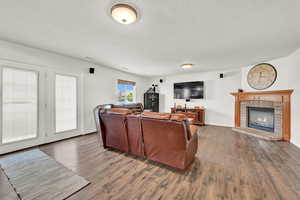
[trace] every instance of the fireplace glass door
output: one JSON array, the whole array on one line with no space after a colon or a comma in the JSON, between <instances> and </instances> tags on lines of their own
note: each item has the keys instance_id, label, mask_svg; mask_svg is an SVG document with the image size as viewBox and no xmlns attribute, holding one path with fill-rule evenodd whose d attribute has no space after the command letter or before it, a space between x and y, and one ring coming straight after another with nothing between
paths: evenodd
<instances>
[{"instance_id":1,"label":"fireplace glass door","mask_svg":"<svg viewBox=\"0 0 300 200\"><path fill-rule=\"evenodd\" d=\"M274 110L273 108L257 107L248 107L248 127L269 132L274 132Z\"/></svg>"}]
</instances>

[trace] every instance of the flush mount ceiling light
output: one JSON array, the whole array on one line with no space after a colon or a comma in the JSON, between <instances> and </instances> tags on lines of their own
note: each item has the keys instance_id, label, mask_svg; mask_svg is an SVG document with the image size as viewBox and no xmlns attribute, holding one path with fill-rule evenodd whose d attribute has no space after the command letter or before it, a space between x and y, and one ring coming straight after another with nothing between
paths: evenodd
<instances>
[{"instance_id":1,"label":"flush mount ceiling light","mask_svg":"<svg viewBox=\"0 0 300 200\"><path fill-rule=\"evenodd\" d=\"M111 15L114 20L122 24L130 24L136 21L137 19L137 13L136 9L129 5L128 4L120 3L121 4L116 4L112 6L111 11Z\"/></svg>"},{"instance_id":2,"label":"flush mount ceiling light","mask_svg":"<svg viewBox=\"0 0 300 200\"><path fill-rule=\"evenodd\" d=\"M193 67L193 64L183 64L181 65L182 69L188 69Z\"/></svg>"}]
</instances>

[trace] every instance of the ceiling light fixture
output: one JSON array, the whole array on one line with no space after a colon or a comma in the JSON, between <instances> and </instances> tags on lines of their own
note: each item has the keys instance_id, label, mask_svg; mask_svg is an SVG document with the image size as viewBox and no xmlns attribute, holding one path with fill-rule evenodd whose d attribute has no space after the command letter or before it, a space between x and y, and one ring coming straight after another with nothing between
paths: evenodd
<instances>
[{"instance_id":1,"label":"ceiling light fixture","mask_svg":"<svg viewBox=\"0 0 300 200\"><path fill-rule=\"evenodd\" d=\"M127 4L121 3L120 4L116 4L112 6L111 10L111 14L114 20L122 24L130 24L136 21L137 19L137 13L136 9L135 9L131 6Z\"/></svg>"},{"instance_id":2,"label":"ceiling light fixture","mask_svg":"<svg viewBox=\"0 0 300 200\"><path fill-rule=\"evenodd\" d=\"M188 69L194 66L192 65L194 64L183 64L180 66L184 69Z\"/></svg>"}]
</instances>

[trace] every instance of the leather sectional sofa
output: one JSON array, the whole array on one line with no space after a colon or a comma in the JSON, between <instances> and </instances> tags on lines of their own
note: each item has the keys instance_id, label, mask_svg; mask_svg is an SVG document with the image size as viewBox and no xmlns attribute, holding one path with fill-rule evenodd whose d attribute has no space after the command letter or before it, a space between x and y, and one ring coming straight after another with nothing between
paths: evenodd
<instances>
[{"instance_id":1,"label":"leather sectional sofa","mask_svg":"<svg viewBox=\"0 0 300 200\"><path fill-rule=\"evenodd\" d=\"M99 106L94 110L98 132L101 136L104 148L111 148L139 156L168 165L180 169L185 170L194 160L198 146L197 127L189 124L189 120L185 118L185 116L181 114L155 113L149 112L137 112L136 109L125 108L115 108L111 106Z\"/></svg>"}]
</instances>

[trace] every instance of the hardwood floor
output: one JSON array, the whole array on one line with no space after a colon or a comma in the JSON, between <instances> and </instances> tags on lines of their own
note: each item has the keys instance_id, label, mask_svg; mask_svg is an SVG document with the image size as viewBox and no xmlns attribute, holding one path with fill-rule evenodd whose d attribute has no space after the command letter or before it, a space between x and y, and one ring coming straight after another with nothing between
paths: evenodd
<instances>
[{"instance_id":1,"label":"hardwood floor","mask_svg":"<svg viewBox=\"0 0 300 200\"><path fill-rule=\"evenodd\" d=\"M272 142L233 132L230 128L209 126L199 128L199 147L196 159L189 172L182 172L166 166L115 151L104 150L99 144L97 135L93 134L47 145L41 146L40 149L67 167L71 169L91 182L91 184L69 198L69 200L114 199L198 199L212 200L219 199L249 200L268 199L272 200L283 199L291 200L300 199L300 149L291 144L283 142ZM15 199L14 193L1 171L0 176L0 199Z\"/></svg>"}]
</instances>

